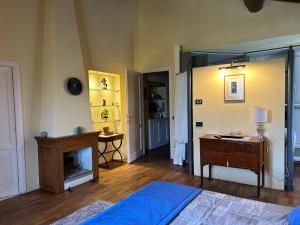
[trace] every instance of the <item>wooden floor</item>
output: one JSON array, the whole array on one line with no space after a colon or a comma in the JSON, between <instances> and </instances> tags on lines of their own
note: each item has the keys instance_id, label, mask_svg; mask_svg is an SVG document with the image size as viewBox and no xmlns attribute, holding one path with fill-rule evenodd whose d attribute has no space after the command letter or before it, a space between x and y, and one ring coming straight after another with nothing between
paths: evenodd
<instances>
[{"instance_id":1,"label":"wooden floor","mask_svg":"<svg viewBox=\"0 0 300 225\"><path fill-rule=\"evenodd\" d=\"M184 168L173 166L168 158L169 156L168 152L164 150L160 150L143 157L132 164L112 164L112 169L100 169L100 178L99 182L92 182L81 185L73 189L73 192L65 192L64 194L56 195L49 194L41 191L36 191L20 196L5 200L0 202L0 225L27 224L48 224L57 220L99 199L115 202L153 180L166 180L198 187L200 183L199 177L189 176ZM261 196L258 200L282 205L293 206L300 203L300 166L296 166L295 191L291 193L263 188L261 192ZM225 193L231 195L257 200L256 195L256 187L252 186L223 181L217 180L205 180L203 189Z\"/></svg>"}]
</instances>

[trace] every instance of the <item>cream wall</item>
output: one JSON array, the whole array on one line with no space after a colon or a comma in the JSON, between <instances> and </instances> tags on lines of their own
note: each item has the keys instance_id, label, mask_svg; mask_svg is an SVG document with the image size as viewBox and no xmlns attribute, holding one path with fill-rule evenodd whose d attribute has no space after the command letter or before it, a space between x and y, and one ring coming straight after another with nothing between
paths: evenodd
<instances>
[{"instance_id":1,"label":"cream wall","mask_svg":"<svg viewBox=\"0 0 300 225\"><path fill-rule=\"evenodd\" d=\"M18 62L20 66L22 97L23 118L25 142L26 180L27 178L27 189L31 190L37 187L36 185L38 171L37 168L37 149L33 136L39 132L40 110L40 98L39 81L40 67L38 60L40 57L40 53L38 49L41 45L40 39L41 37L40 29L42 24L42 17L40 9L42 7L39 0L28 0L24 1L14 0L1 0L0 15L0 27L1 31L0 40L0 60L8 60Z\"/></svg>"},{"instance_id":2,"label":"cream wall","mask_svg":"<svg viewBox=\"0 0 300 225\"><path fill-rule=\"evenodd\" d=\"M135 25L134 34L134 68L141 71L148 68L170 67L172 72L171 78L173 83L173 87L176 87L174 57L174 45L181 45L184 51L191 50L198 50L225 45L271 38L296 34L300 34L300 28L298 25L300 18L300 4L294 4L275 1L266 1L263 10L258 13L250 13L241 0L177 0L137 0ZM175 88L173 88L173 99L175 95Z\"/></svg>"},{"instance_id":3,"label":"cream wall","mask_svg":"<svg viewBox=\"0 0 300 225\"><path fill-rule=\"evenodd\" d=\"M269 110L271 116L270 122L265 125L266 130L265 135L268 141L268 152L265 153L266 161L266 187L277 189L284 189L284 110L284 93L285 59L277 59L268 61L246 63L246 68L242 70L234 70L220 71L218 66L212 66L193 69L193 100L199 98L203 99L203 105L193 105L193 121L202 121L204 124L203 128L194 127L194 169L196 175L200 175L200 154L199 137L209 133L214 134L234 132L241 132L246 135L256 135L256 125L254 121L252 111L254 105ZM224 103L224 74L245 74L245 103ZM256 174L250 171L223 167L213 167L212 173L214 178L256 185ZM208 176L208 169L205 167L205 176Z\"/></svg>"},{"instance_id":4,"label":"cream wall","mask_svg":"<svg viewBox=\"0 0 300 225\"><path fill-rule=\"evenodd\" d=\"M44 43L43 66L42 80L41 84L42 88L42 100L41 105L42 109L41 118L41 130L47 130L49 136L60 136L73 134L74 128L78 126L84 127L86 131L92 131L92 120L89 106L88 87L83 63L79 36L74 4L74 0L47 0L45 4ZM71 95L65 88L66 79L70 77L76 77L80 79L83 85L83 90L81 94L77 96Z\"/></svg>"},{"instance_id":5,"label":"cream wall","mask_svg":"<svg viewBox=\"0 0 300 225\"><path fill-rule=\"evenodd\" d=\"M79 29L85 64L89 69L93 69L99 71L109 72L119 74L124 74L124 67L132 68L133 64L133 33L134 11L134 0L75 0L76 12L78 20Z\"/></svg>"},{"instance_id":6,"label":"cream wall","mask_svg":"<svg viewBox=\"0 0 300 225\"><path fill-rule=\"evenodd\" d=\"M264 39L295 34L300 34L300 29L298 25L300 5L275 1L270 1L266 2L263 10L258 13L249 13L243 2L239 0L224 1L216 0L188 0L184 1L180 0L167 0L163 1L159 0L137 0L136 15L136 23L134 41L135 52L134 59L136 67L145 66L159 65L159 61L163 61L160 63L170 62L170 51L173 52L173 46L179 44L183 46L185 50L196 50L223 45Z\"/></svg>"}]
</instances>

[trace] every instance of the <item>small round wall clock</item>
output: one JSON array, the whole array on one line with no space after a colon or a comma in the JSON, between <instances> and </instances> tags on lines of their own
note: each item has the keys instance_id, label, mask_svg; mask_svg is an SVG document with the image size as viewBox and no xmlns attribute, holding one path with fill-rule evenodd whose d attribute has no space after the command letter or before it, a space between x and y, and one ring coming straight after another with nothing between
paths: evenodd
<instances>
[{"instance_id":1,"label":"small round wall clock","mask_svg":"<svg viewBox=\"0 0 300 225\"><path fill-rule=\"evenodd\" d=\"M67 84L67 88L70 94L73 95L80 95L82 91L82 85L81 81L77 78L73 77L69 78L68 77Z\"/></svg>"}]
</instances>

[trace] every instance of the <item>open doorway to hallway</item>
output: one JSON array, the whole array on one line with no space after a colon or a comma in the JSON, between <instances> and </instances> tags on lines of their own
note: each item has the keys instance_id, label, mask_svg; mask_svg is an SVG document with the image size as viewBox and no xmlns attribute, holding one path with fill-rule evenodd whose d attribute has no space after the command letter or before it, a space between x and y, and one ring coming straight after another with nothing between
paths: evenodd
<instances>
[{"instance_id":1,"label":"open doorway to hallway","mask_svg":"<svg viewBox=\"0 0 300 225\"><path fill-rule=\"evenodd\" d=\"M146 154L152 151L161 149L164 146L170 146L170 116L169 101L170 103L169 94L169 71L161 71L159 72L151 72L143 74L143 106L142 110L143 116L143 122L144 126L143 128L144 136L145 152ZM170 154L170 147L168 147L169 151Z\"/></svg>"}]
</instances>

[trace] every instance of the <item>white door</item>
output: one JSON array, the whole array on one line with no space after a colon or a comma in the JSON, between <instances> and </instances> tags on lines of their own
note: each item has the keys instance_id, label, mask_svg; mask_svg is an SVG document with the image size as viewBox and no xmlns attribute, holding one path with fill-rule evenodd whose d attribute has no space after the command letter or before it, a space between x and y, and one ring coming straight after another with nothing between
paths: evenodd
<instances>
[{"instance_id":1,"label":"white door","mask_svg":"<svg viewBox=\"0 0 300 225\"><path fill-rule=\"evenodd\" d=\"M16 127L15 116L14 101L13 82L13 78L12 69L9 67L0 67L0 197L5 197L14 195L18 194L19 190L18 185L18 169L17 164L16 137Z\"/></svg>"},{"instance_id":2,"label":"white door","mask_svg":"<svg viewBox=\"0 0 300 225\"><path fill-rule=\"evenodd\" d=\"M127 70L125 71L126 81L126 103L127 109L126 107L127 113L127 150L128 164L134 161L138 158L143 155L142 129L142 90L141 86L142 78L142 74L134 71Z\"/></svg>"}]
</instances>

